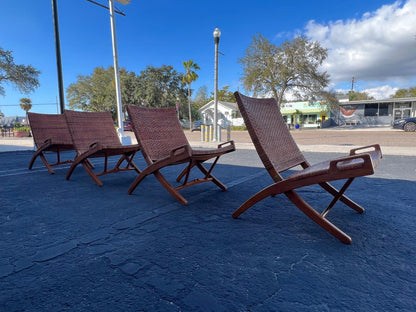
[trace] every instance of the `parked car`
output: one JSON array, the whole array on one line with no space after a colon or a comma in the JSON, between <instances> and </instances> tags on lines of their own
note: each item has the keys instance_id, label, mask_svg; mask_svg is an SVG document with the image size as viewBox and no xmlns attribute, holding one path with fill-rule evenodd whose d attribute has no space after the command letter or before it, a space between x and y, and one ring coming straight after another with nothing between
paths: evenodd
<instances>
[{"instance_id":1,"label":"parked car","mask_svg":"<svg viewBox=\"0 0 416 312\"><path fill-rule=\"evenodd\" d=\"M179 120L182 127L182 128L187 129L189 129L189 121L184 119L181 119Z\"/></svg>"},{"instance_id":2,"label":"parked car","mask_svg":"<svg viewBox=\"0 0 416 312\"><path fill-rule=\"evenodd\" d=\"M407 117L409 118L399 119L394 121L393 124L393 128L400 129L402 129L407 132L412 132L416 131L416 117Z\"/></svg>"},{"instance_id":3,"label":"parked car","mask_svg":"<svg viewBox=\"0 0 416 312\"><path fill-rule=\"evenodd\" d=\"M197 120L199 121L194 121L194 128L193 126L192 131L199 131L201 130L201 126L203 123L203 121Z\"/></svg>"}]
</instances>

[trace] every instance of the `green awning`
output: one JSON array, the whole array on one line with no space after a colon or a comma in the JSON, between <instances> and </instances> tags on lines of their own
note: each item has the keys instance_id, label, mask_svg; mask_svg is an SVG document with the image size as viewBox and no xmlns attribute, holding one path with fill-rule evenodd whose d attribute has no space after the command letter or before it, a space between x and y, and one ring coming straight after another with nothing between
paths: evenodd
<instances>
[{"instance_id":1,"label":"green awning","mask_svg":"<svg viewBox=\"0 0 416 312\"><path fill-rule=\"evenodd\" d=\"M306 108L304 109L298 110L301 114L306 114L315 113L317 114L326 113L326 110L321 108ZM281 111L282 115L291 115L295 114L297 110L294 109L290 109L292 110L287 110Z\"/></svg>"}]
</instances>

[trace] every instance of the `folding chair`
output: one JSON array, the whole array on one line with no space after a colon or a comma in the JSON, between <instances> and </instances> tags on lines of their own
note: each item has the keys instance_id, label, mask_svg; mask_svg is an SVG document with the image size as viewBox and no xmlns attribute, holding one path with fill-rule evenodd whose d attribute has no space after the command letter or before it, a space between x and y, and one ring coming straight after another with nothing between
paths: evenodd
<instances>
[{"instance_id":1,"label":"folding chair","mask_svg":"<svg viewBox=\"0 0 416 312\"><path fill-rule=\"evenodd\" d=\"M66 119L69 130L77 155L66 176L66 179L69 180L75 168L81 163L86 171L98 186L102 186L103 184L98 177L106 174L123 171L134 170L140 174L139 168L134 164L133 159L136 153L140 148L139 144L124 146L121 144L114 126L114 123L110 112L83 112L66 110L64 114ZM95 174L88 158L100 158L104 157L104 171ZM112 170L108 168L108 158L112 156L121 156ZM126 162L125 167L122 167L123 162Z\"/></svg>"},{"instance_id":2,"label":"folding chair","mask_svg":"<svg viewBox=\"0 0 416 312\"><path fill-rule=\"evenodd\" d=\"M129 188L128 194L132 193L140 182L147 176L153 174L166 190L177 200L182 204L186 205L187 201L179 192L179 190L195 184L211 181L223 190L228 189L211 173L220 156L235 150L234 142L230 141L219 145L217 149L212 149L196 150L191 147L182 129L177 116L175 108L147 108L135 106L127 106L128 114L132 123L132 127L141 148L141 151L148 165L148 167L142 171ZM182 185L175 187L170 184L160 171L163 167L188 163L185 169L181 172L177 178L177 182L184 179ZM204 177L194 180L189 180L191 169L196 166L202 173ZM209 169L202 164L209 159L215 159Z\"/></svg>"},{"instance_id":3,"label":"folding chair","mask_svg":"<svg viewBox=\"0 0 416 312\"><path fill-rule=\"evenodd\" d=\"M307 162L290 133L277 105L276 99L272 98L263 99L251 98L235 92L236 99L247 128L258 154L274 183L251 197L236 210L232 216L236 218L250 207L267 197L283 193L306 215L331 234L346 244L352 243L350 237L325 218L338 200L360 213L364 213L364 208L354 202L343 194L356 177L372 175L382 156L379 144L353 149L348 156L311 165ZM318 184L334 197L328 207L320 213L313 208L296 193L295 189L314 184ZM300 165L303 169L285 178L280 173ZM332 186L327 181L342 180L347 180L339 191Z\"/></svg>"},{"instance_id":4,"label":"folding chair","mask_svg":"<svg viewBox=\"0 0 416 312\"><path fill-rule=\"evenodd\" d=\"M51 167L69 163L72 163L72 159L63 161L61 159L61 152L66 151L75 150L67 125L64 115L41 114L28 112L28 117L35 145L37 150L34 153L29 164L29 169L32 169L34 163L38 155L50 173L55 173ZM54 152L57 156L57 161L54 163L49 163L45 156L46 152Z\"/></svg>"}]
</instances>

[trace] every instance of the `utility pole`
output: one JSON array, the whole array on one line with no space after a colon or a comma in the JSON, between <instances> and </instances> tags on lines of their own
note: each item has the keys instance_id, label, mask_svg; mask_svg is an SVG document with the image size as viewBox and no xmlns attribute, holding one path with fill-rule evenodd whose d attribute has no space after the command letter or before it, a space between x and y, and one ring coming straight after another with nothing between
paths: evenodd
<instances>
[{"instance_id":1,"label":"utility pole","mask_svg":"<svg viewBox=\"0 0 416 312\"><path fill-rule=\"evenodd\" d=\"M355 78L353 75L352 80L351 87L351 91L354 92L354 88Z\"/></svg>"},{"instance_id":2,"label":"utility pole","mask_svg":"<svg viewBox=\"0 0 416 312\"><path fill-rule=\"evenodd\" d=\"M59 30L58 13L57 4L57 0L52 0L53 19L54 23L55 46L56 52L57 71L58 77L59 98L60 100L60 113L63 114L65 109L64 91L63 80L62 68L61 55L60 43Z\"/></svg>"}]
</instances>

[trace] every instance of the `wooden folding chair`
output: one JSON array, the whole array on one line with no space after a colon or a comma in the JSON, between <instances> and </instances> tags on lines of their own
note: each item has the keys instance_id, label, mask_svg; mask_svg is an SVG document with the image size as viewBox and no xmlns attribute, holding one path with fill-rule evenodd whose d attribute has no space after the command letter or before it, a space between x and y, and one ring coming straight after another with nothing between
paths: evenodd
<instances>
[{"instance_id":1,"label":"wooden folding chair","mask_svg":"<svg viewBox=\"0 0 416 312\"><path fill-rule=\"evenodd\" d=\"M344 193L356 177L371 175L382 157L380 146L377 144L360 148L352 149L349 156L335 159L311 165L307 162L290 133L277 105L276 99L272 98L263 99L251 98L235 92L236 99L247 128L257 152L274 183L251 197L232 214L235 219L250 207L267 197L283 193L303 212L310 218L338 239L347 244L351 243L351 238L325 218L336 202L340 201L361 214L365 209L344 195ZM328 207L320 213L313 208L296 193L295 189L314 184L318 184L334 197ZM300 165L303 169L285 178L279 173ZM340 180L347 179L344 185L339 191L330 185L328 181Z\"/></svg>"},{"instance_id":2,"label":"wooden folding chair","mask_svg":"<svg viewBox=\"0 0 416 312\"><path fill-rule=\"evenodd\" d=\"M127 106L128 114L132 123L132 127L141 148L141 151L148 165L148 167L142 171L129 188L128 194L131 194L140 182L147 176L153 174L156 178L169 193L182 204L186 205L187 201L178 191L189 186L200 183L212 181L223 190L228 189L211 173L221 155L231 152L235 150L234 142L230 141L219 145L217 149L196 150L191 147L181 127L176 113L175 108L147 108L135 106ZM175 187L170 184L159 170L166 166L188 163L186 167L178 176L177 181L184 179L183 183L179 186ZM194 180L189 180L191 169L196 166L202 173L204 177ZM215 159L209 169L202 164L209 159Z\"/></svg>"},{"instance_id":3,"label":"wooden folding chair","mask_svg":"<svg viewBox=\"0 0 416 312\"><path fill-rule=\"evenodd\" d=\"M64 115L41 114L28 112L28 117L36 149L29 163L29 169L32 169L34 163L38 155L50 173L55 173L51 167L69 163L72 163L73 159L61 161L61 152L75 150L67 125ZM57 154L57 161L54 163L49 163L45 156L46 152L52 152Z\"/></svg>"},{"instance_id":4,"label":"wooden folding chair","mask_svg":"<svg viewBox=\"0 0 416 312\"><path fill-rule=\"evenodd\" d=\"M134 164L133 159L136 153L141 147L137 144L124 146L121 144L114 126L114 123L110 112L83 112L66 110L64 114L66 119L69 130L77 155L66 176L66 179L69 180L75 168L81 163L86 171L98 186L102 186L103 184L98 177L106 174L123 171L134 170L140 174L139 168ZM104 157L104 171L95 174L88 158L100 158ZM121 156L112 169L108 169L108 158L112 156ZM124 161L126 165L122 167Z\"/></svg>"}]
</instances>

